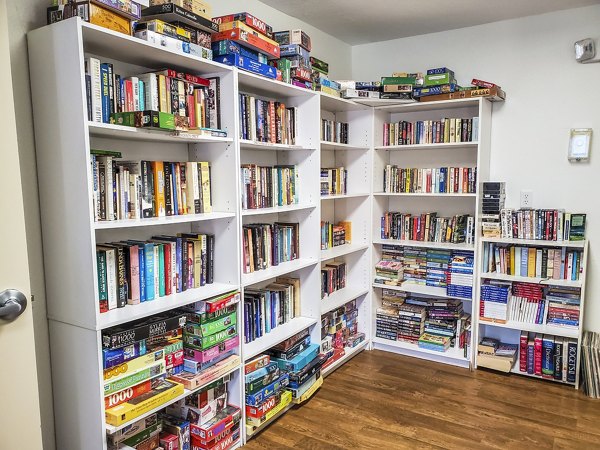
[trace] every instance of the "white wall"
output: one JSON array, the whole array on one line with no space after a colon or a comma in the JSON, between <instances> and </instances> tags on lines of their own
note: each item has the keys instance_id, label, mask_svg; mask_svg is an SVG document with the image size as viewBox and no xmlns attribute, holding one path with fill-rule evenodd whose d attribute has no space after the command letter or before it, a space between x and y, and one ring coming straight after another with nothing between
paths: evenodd
<instances>
[{"instance_id":1,"label":"white wall","mask_svg":"<svg viewBox=\"0 0 600 450\"><path fill-rule=\"evenodd\" d=\"M247 11L273 27L274 31L282 31L297 28L304 30L311 38L312 44L312 50L311 55L329 63L330 74L333 79L347 79L351 76L352 66L351 61L352 47L328 34L311 26L300 20L287 15L257 0L218 0L210 2L213 6L213 16L217 16L234 13Z\"/></svg>"},{"instance_id":2,"label":"white wall","mask_svg":"<svg viewBox=\"0 0 600 450\"><path fill-rule=\"evenodd\" d=\"M600 5L461 29L353 47L353 78L359 80L375 80L396 71L423 71L428 68L446 66L454 70L460 83L467 86L474 77L498 83L507 91L507 102L494 105L492 134L491 179L507 181L507 205L519 207L520 189L532 189L534 208L565 208L572 212L584 212L588 214L587 236L591 242L588 264L587 302L585 328L600 332L600 88L600 64L582 65L575 63L573 55L573 42L586 37L600 38ZM571 164L566 160L569 128L592 127L594 131L591 162L587 164Z\"/></svg>"}]
</instances>

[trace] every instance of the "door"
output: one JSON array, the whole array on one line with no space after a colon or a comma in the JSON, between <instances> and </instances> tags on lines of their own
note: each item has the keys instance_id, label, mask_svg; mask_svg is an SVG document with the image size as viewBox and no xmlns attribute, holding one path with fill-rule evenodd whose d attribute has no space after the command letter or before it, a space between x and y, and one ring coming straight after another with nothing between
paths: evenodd
<instances>
[{"instance_id":1,"label":"door","mask_svg":"<svg viewBox=\"0 0 600 450\"><path fill-rule=\"evenodd\" d=\"M30 285L22 192L16 129L8 42L6 0L0 0L0 59L2 66L0 73L0 103L2 110L0 116L0 291L11 288L22 292L27 300L26 309L17 318L11 321L0 319L0 448L7 449L38 450L42 448L41 425L34 340L33 320L30 299ZM10 309L18 309L12 304Z\"/></svg>"}]
</instances>

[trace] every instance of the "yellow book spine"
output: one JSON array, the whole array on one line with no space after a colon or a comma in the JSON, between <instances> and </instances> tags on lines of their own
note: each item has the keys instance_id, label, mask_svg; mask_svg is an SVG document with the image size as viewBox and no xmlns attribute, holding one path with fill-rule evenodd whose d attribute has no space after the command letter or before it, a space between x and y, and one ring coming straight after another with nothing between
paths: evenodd
<instances>
[{"instance_id":1,"label":"yellow book spine","mask_svg":"<svg viewBox=\"0 0 600 450\"><path fill-rule=\"evenodd\" d=\"M529 248L528 251L528 277L535 277L536 271L536 249L534 248Z\"/></svg>"},{"instance_id":2,"label":"yellow book spine","mask_svg":"<svg viewBox=\"0 0 600 450\"><path fill-rule=\"evenodd\" d=\"M510 258L509 262L510 266L510 274L514 276L516 274L515 271L516 262L515 261L515 250L516 248L514 246L510 248Z\"/></svg>"},{"instance_id":3,"label":"yellow book spine","mask_svg":"<svg viewBox=\"0 0 600 450\"><path fill-rule=\"evenodd\" d=\"M201 180L202 190L202 199L203 213L208 213L212 212L211 193L210 167L208 162L202 161L204 162L199 162L201 169L201 174L202 182Z\"/></svg>"},{"instance_id":4,"label":"yellow book spine","mask_svg":"<svg viewBox=\"0 0 600 450\"><path fill-rule=\"evenodd\" d=\"M165 185L164 174L164 166L162 161L154 161L152 163L154 179L155 200L154 209L155 217L165 217L165 200L164 189Z\"/></svg>"},{"instance_id":5,"label":"yellow book spine","mask_svg":"<svg viewBox=\"0 0 600 450\"><path fill-rule=\"evenodd\" d=\"M167 101L166 76L159 73L158 77L159 99L159 106L161 112L169 112L168 108L169 102Z\"/></svg>"}]
</instances>

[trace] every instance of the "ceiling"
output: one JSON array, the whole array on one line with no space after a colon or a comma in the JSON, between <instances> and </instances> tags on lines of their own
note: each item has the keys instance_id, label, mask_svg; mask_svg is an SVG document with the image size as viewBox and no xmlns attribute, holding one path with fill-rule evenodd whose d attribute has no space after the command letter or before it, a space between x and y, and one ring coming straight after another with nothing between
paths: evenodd
<instances>
[{"instance_id":1,"label":"ceiling","mask_svg":"<svg viewBox=\"0 0 600 450\"><path fill-rule=\"evenodd\" d=\"M299 19L349 44L354 45L450 30L509 19L596 4L600 4L600 0L505 0L501 2L474 0L335 0L260 0L264 3L284 13Z\"/></svg>"}]
</instances>

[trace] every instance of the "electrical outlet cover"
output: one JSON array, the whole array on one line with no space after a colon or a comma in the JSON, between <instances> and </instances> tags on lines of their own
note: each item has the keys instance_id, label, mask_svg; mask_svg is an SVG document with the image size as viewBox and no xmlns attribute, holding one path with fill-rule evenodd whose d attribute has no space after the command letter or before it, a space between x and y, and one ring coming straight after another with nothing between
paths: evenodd
<instances>
[{"instance_id":1,"label":"electrical outlet cover","mask_svg":"<svg viewBox=\"0 0 600 450\"><path fill-rule=\"evenodd\" d=\"M523 208L532 208L533 198L533 192L530 190L522 190L520 196L520 207Z\"/></svg>"}]
</instances>

